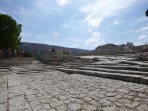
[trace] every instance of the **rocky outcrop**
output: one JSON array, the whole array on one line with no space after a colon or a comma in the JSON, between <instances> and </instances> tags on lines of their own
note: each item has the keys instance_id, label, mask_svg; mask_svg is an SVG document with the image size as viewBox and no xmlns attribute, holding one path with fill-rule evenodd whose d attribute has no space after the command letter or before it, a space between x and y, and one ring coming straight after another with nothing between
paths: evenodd
<instances>
[{"instance_id":1,"label":"rocky outcrop","mask_svg":"<svg viewBox=\"0 0 148 111\"><path fill-rule=\"evenodd\" d=\"M89 54L94 55L109 55L124 54L130 54L144 52L148 52L148 45L136 46L133 45L135 44L127 42L127 44L118 45L112 44L108 44L100 46L99 46L94 50L89 53Z\"/></svg>"},{"instance_id":2,"label":"rocky outcrop","mask_svg":"<svg viewBox=\"0 0 148 111\"><path fill-rule=\"evenodd\" d=\"M101 46L98 47L94 50L98 53L96 54L105 55L109 55L122 54L127 53L125 54L129 53L133 53L134 52L133 48L134 50L134 45L132 43L129 43L121 45L108 44Z\"/></svg>"},{"instance_id":3,"label":"rocky outcrop","mask_svg":"<svg viewBox=\"0 0 148 111\"><path fill-rule=\"evenodd\" d=\"M117 54L118 52L118 46L113 44L105 44L107 45L100 46L95 49L95 52L96 50L97 54L105 55L108 54L106 55L111 54Z\"/></svg>"}]
</instances>

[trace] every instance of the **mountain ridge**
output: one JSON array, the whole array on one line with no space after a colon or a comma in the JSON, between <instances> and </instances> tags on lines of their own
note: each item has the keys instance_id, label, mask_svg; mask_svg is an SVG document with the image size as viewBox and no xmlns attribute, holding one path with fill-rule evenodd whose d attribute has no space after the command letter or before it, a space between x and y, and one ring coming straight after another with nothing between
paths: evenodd
<instances>
[{"instance_id":1,"label":"mountain ridge","mask_svg":"<svg viewBox=\"0 0 148 111\"><path fill-rule=\"evenodd\" d=\"M53 48L56 50L69 50L70 51L72 55L78 55L84 53L88 53L90 50L75 48L70 48L61 46L51 45L44 44L38 43L23 42L21 42L20 48L25 52L32 52L34 56L35 55L36 56L40 54L41 55L42 55L46 54L47 50L51 50Z\"/></svg>"}]
</instances>

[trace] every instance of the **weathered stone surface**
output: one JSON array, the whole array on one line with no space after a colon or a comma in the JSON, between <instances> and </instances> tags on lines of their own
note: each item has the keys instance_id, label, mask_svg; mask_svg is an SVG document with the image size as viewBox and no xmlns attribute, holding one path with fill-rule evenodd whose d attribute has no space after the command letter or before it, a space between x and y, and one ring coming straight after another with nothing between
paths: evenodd
<instances>
[{"instance_id":1,"label":"weathered stone surface","mask_svg":"<svg viewBox=\"0 0 148 111\"><path fill-rule=\"evenodd\" d=\"M44 64L37 62L39 61L35 61L31 64L24 64L21 66L14 66L10 67L12 71L8 70L4 75L0 75L0 111L58 111L147 111L148 107L148 86L146 85L126 82L115 80L101 78L76 74L69 75L66 73L58 71L48 67L44 67ZM33 72L38 69L41 70L37 72ZM1 67L0 72L1 74Z\"/></svg>"},{"instance_id":2,"label":"weathered stone surface","mask_svg":"<svg viewBox=\"0 0 148 111\"><path fill-rule=\"evenodd\" d=\"M90 111L96 111L97 109L95 106L91 105L85 105L83 106L85 110Z\"/></svg>"},{"instance_id":3,"label":"weathered stone surface","mask_svg":"<svg viewBox=\"0 0 148 111\"><path fill-rule=\"evenodd\" d=\"M59 106L58 108L57 106L57 111L67 111L67 107L65 106Z\"/></svg>"},{"instance_id":4,"label":"weathered stone surface","mask_svg":"<svg viewBox=\"0 0 148 111\"><path fill-rule=\"evenodd\" d=\"M126 89L120 89L116 91L118 91L124 93L128 93L130 91Z\"/></svg>"},{"instance_id":5,"label":"weathered stone surface","mask_svg":"<svg viewBox=\"0 0 148 111\"><path fill-rule=\"evenodd\" d=\"M143 104L138 107L137 108L138 111L148 111L148 105L144 104Z\"/></svg>"},{"instance_id":6,"label":"weathered stone surface","mask_svg":"<svg viewBox=\"0 0 148 111\"><path fill-rule=\"evenodd\" d=\"M2 103L4 104L0 104L0 110L3 111L7 111L7 103Z\"/></svg>"},{"instance_id":7,"label":"weathered stone surface","mask_svg":"<svg viewBox=\"0 0 148 111\"><path fill-rule=\"evenodd\" d=\"M113 106L103 107L103 111L115 111L116 107L115 105Z\"/></svg>"},{"instance_id":8,"label":"weathered stone surface","mask_svg":"<svg viewBox=\"0 0 148 111\"><path fill-rule=\"evenodd\" d=\"M74 103L72 103L68 105L69 110L72 111L76 111L81 109L81 108L80 104Z\"/></svg>"}]
</instances>

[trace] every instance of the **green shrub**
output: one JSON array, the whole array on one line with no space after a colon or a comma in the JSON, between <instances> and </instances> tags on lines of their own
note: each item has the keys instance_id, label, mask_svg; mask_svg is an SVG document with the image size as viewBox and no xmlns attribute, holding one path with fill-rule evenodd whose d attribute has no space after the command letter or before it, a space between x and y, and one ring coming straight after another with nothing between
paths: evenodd
<instances>
[{"instance_id":1,"label":"green shrub","mask_svg":"<svg viewBox=\"0 0 148 111\"><path fill-rule=\"evenodd\" d=\"M33 57L33 56L32 52L24 52L23 56L26 57Z\"/></svg>"}]
</instances>

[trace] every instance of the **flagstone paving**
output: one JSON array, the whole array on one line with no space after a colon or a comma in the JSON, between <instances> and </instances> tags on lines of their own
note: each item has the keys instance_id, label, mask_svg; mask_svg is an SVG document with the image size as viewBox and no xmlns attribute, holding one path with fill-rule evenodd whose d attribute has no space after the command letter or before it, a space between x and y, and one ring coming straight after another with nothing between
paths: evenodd
<instances>
[{"instance_id":1,"label":"flagstone paving","mask_svg":"<svg viewBox=\"0 0 148 111\"><path fill-rule=\"evenodd\" d=\"M55 67L46 65L35 60L30 64L24 64L20 66L10 66L0 67L0 111L148 111L148 85L139 84L135 83L125 82L119 80L115 80L83 75L79 74L72 74L70 75L66 73L55 70Z\"/></svg>"}]
</instances>

